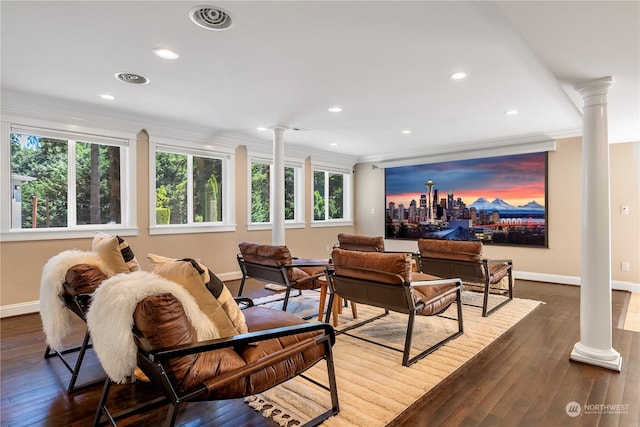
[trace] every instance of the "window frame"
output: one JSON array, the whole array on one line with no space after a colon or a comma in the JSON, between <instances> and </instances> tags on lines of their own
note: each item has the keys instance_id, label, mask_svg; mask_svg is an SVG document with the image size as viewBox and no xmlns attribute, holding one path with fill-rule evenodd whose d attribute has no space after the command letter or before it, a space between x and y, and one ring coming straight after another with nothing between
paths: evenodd
<instances>
[{"instance_id":1,"label":"window frame","mask_svg":"<svg viewBox=\"0 0 640 427\"><path fill-rule=\"evenodd\" d=\"M197 142L186 141L174 139L168 140L153 138L149 143L149 234L154 235L223 232L236 231L235 216L235 172L235 150L229 147L208 145ZM157 151L222 160L222 222L194 222L192 205L193 191L193 184L189 176L192 175L192 161L188 165L187 178L190 183L187 190L187 203L190 208L187 217L188 223L182 224L156 225L156 155Z\"/></svg>"},{"instance_id":2,"label":"window frame","mask_svg":"<svg viewBox=\"0 0 640 427\"><path fill-rule=\"evenodd\" d=\"M2 186L0 193L0 200L11 201L11 147L10 136L12 132L68 140L67 150L69 154L67 158L68 166L67 196L68 202L67 213L68 225L64 227L25 229L12 227L12 202L2 203L0 210L0 241L23 241L68 239L94 237L96 230L124 236L136 235L138 231L136 222L137 216L135 196L136 180L135 166L136 158L136 137L126 133L79 125L74 125L27 118L9 116L3 118L0 138L1 166L0 182ZM75 142L71 141L76 141L120 147L120 176L121 224L77 224L77 218L71 216L76 212L75 199L76 189L75 162Z\"/></svg>"},{"instance_id":3,"label":"window frame","mask_svg":"<svg viewBox=\"0 0 640 427\"><path fill-rule=\"evenodd\" d=\"M322 163L312 163L311 172L310 192L311 226L316 227L353 226L353 170L342 168ZM337 219L328 218L328 196L329 174L339 174L343 175L343 218ZM325 176L325 219L317 221L314 217L314 194L315 190L314 183L314 177L316 172L323 172Z\"/></svg>"},{"instance_id":4,"label":"window frame","mask_svg":"<svg viewBox=\"0 0 640 427\"><path fill-rule=\"evenodd\" d=\"M270 218L268 222L252 222L251 214L252 176L252 164L257 163L269 165L270 169L270 179L269 186L270 200L274 199L273 181L274 179L274 163L272 157L253 153L247 153L247 231L262 230L271 230L273 227L273 212L270 208ZM289 158L285 158L284 166L293 168L295 181L294 184L294 219L289 220L285 220L285 229L304 228L305 224L304 197L304 177L305 165L304 160Z\"/></svg>"}]
</instances>

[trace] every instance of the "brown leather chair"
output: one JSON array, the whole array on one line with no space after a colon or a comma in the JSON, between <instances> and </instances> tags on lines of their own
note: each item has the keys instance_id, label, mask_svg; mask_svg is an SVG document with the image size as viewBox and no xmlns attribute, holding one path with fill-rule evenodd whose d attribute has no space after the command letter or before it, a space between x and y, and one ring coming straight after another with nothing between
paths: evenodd
<instances>
[{"instance_id":1,"label":"brown leather chair","mask_svg":"<svg viewBox=\"0 0 640 427\"><path fill-rule=\"evenodd\" d=\"M286 287L282 310L286 312L291 289L303 290L316 289L321 287L319 278L324 276L328 261L326 260L293 258L287 246L282 244L281 246L248 242L243 242L238 245L240 251L237 255L237 260L242 273L242 277L238 293L241 297L246 279L250 277L264 282L278 284Z\"/></svg>"},{"instance_id":2,"label":"brown leather chair","mask_svg":"<svg viewBox=\"0 0 640 427\"><path fill-rule=\"evenodd\" d=\"M62 292L58 297L64 302L64 306L86 323L86 314L90 306L92 295L96 288L106 279L106 276L98 266L83 263L71 266L66 272L65 278L62 284ZM90 331L87 327L82 343L78 345L56 349L47 344L44 356L47 359L57 356L71 375L67 389L68 394L74 393L103 382L104 376L78 384L81 368L87 351L92 347ZM67 354L78 352L75 361L66 358Z\"/></svg>"},{"instance_id":3,"label":"brown leather chair","mask_svg":"<svg viewBox=\"0 0 640 427\"><path fill-rule=\"evenodd\" d=\"M455 241L431 239L418 239L419 256L418 260L420 271L442 277L457 277L462 279L465 289L483 292L482 315L486 317L513 299L513 264L511 259L487 259L483 257L483 244L479 241ZM490 309L488 307L490 293L506 295L506 299ZM503 284L505 277L507 282Z\"/></svg>"},{"instance_id":4,"label":"brown leather chair","mask_svg":"<svg viewBox=\"0 0 640 427\"><path fill-rule=\"evenodd\" d=\"M432 352L445 343L463 334L463 324L461 304L461 293L462 283L460 279L445 279L411 271L411 253L387 253L348 251L336 247L332 252L333 272L328 277L334 292L358 303L384 308L386 312L373 319L368 319L347 328L350 330L387 315L391 311L408 314L408 320L402 364L404 366L409 366ZM431 316L440 314L447 310L454 302L457 307L457 318L458 330L414 357L410 357L415 315ZM377 344L376 342L352 335L357 338ZM331 311L328 311L326 320L328 324ZM332 292L330 303L334 297Z\"/></svg>"},{"instance_id":5,"label":"brown leather chair","mask_svg":"<svg viewBox=\"0 0 640 427\"><path fill-rule=\"evenodd\" d=\"M322 322L307 323L297 317L284 312L263 307L251 306L243 311L249 332L228 337L198 341L198 331L187 315L187 305L182 304L177 290L170 286L174 293L164 292L147 296L138 302L133 313L133 337L137 354L137 365L170 404L164 425L171 426L176 422L179 406L184 402L217 400L241 398L262 392L297 376L305 377L303 372L323 359L327 363L328 385L318 384L330 393L332 406L308 424L315 426L339 411L332 352L335 336L333 328ZM117 362L114 374L105 364L108 376L93 424L100 425L105 417L115 426L115 420L146 409L159 402L154 400L118 413L109 409L109 395L113 382L124 382L117 372L124 362ZM105 307L99 308L103 304L113 304L112 300L101 294L93 303L89 318L99 358L107 357L102 351L102 331L96 329L112 327L95 322ZM115 284L105 281L99 292L112 286L126 287L126 283ZM132 273L133 279L140 275Z\"/></svg>"}]
</instances>

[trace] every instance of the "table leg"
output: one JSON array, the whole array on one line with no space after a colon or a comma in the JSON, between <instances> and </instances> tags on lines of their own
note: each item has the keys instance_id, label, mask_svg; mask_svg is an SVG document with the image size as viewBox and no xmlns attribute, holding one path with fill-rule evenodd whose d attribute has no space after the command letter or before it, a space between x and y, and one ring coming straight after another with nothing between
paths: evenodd
<instances>
[{"instance_id":1,"label":"table leg","mask_svg":"<svg viewBox=\"0 0 640 427\"><path fill-rule=\"evenodd\" d=\"M335 294L334 295L334 299L332 309L333 322L333 326L336 327L338 326L338 317L341 312L341 309L342 299L339 295Z\"/></svg>"},{"instance_id":2,"label":"table leg","mask_svg":"<svg viewBox=\"0 0 640 427\"><path fill-rule=\"evenodd\" d=\"M327 284L326 280L321 280L320 283L321 284L320 291L319 309L318 314L318 321L323 321L323 316L324 312L325 302L327 294Z\"/></svg>"}]
</instances>

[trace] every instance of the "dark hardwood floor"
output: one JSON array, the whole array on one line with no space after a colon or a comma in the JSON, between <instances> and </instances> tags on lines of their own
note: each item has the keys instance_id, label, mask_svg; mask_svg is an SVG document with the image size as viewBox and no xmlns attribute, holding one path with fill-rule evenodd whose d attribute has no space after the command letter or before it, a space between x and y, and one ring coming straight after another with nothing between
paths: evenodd
<instances>
[{"instance_id":1,"label":"dark hardwood floor","mask_svg":"<svg viewBox=\"0 0 640 427\"><path fill-rule=\"evenodd\" d=\"M569 361L570 350L579 339L579 287L516 281L516 297L541 300L545 303L409 408L389 425L398 426L609 426L636 427L640 425L640 333L613 329L613 347L623 355L623 367L620 373ZM86 426L91 424L101 391L100 385L67 396L66 389L70 376L58 358L44 359L45 345L39 315L32 314L1 319L0 426ZM177 424L192 426L275 426L240 401L188 403L180 412ZM114 403L123 407L151 396L146 384L139 382L134 387L127 385L117 386ZM166 405L121 421L119 425L160 425L164 418ZM89 351L79 382L100 377L103 373L93 351ZM619 325L628 300L628 293L613 291L613 326ZM567 415L565 408L572 400L588 407L591 413L572 418ZM248 283L244 296L257 297L271 293L256 283ZM79 320L74 323L74 332L69 339L69 344L80 342L84 333L84 324ZM232 293L236 293L238 281L227 283ZM617 405L604 408L596 405Z\"/></svg>"}]
</instances>

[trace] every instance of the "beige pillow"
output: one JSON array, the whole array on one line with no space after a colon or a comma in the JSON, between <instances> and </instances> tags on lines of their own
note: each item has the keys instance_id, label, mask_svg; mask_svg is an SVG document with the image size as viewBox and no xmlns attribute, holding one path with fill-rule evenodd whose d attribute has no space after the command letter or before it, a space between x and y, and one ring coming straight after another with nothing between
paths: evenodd
<instances>
[{"instance_id":1,"label":"beige pillow","mask_svg":"<svg viewBox=\"0 0 640 427\"><path fill-rule=\"evenodd\" d=\"M226 285L205 266L192 259L174 259L148 253L148 258L154 266L154 273L183 286L194 297L202 312L208 316L216 326L220 333L221 338L249 332L248 331L245 318Z\"/></svg>"},{"instance_id":2,"label":"beige pillow","mask_svg":"<svg viewBox=\"0 0 640 427\"><path fill-rule=\"evenodd\" d=\"M138 262L132 250L127 242L119 236L112 236L101 232L97 232L92 242L92 251L98 254L103 261L116 273L127 273L140 270Z\"/></svg>"}]
</instances>

